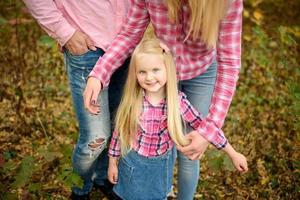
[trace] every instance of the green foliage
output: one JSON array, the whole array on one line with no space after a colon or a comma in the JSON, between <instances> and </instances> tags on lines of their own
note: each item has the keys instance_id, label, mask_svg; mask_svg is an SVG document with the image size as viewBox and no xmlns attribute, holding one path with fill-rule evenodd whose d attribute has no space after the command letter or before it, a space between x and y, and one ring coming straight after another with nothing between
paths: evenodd
<instances>
[{"instance_id":1,"label":"green foliage","mask_svg":"<svg viewBox=\"0 0 300 200\"><path fill-rule=\"evenodd\" d=\"M206 151L205 156L206 156L208 161L207 166L209 170L218 171L223 170L227 170L234 171L234 167L229 157L223 153L222 153L219 151L214 149L210 149Z\"/></svg>"},{"instance_id":2,"label":"green foliage","mask_svg":"<svg viewBox=\"0 0 300 200\"><path fill-rule=\"evenodd\" d=\"M6 19L0 16L0 26L3 25L7 24L8 23Z\"/></svg>"},{"instance_id":3,"label":"green foliage","mask_svg":"<svg viewBox=\"0 0 300 200\"><path fill-rule=\"evenodd\" d=\"M282 26L281 25L278 29L280 34L280 40L282 43L284 45L288 47L290 46L294 46L298 44L297 43L289 32L288 29L288 27Z\"/></svg>"},{"instance_id":4,"label":"green foliage","mask_svg":"<svg viewBox=\"0 0 300 200\"><path fill-rule=\"evenodd\" d=\"M20 165L20 168L16 176L15 175L15 180L12 184L11 187L14 188L14 189L23 187L29 182L32 175L34 171L34 158L30 156L26 156L28 157L23 158Z\"/></svg>"},{"instance_id":5,"label":"green foliage","mask_svg":"<svg viewBox=\"0 0 300 200\"><path fill-rule=\"evenodd\" d=\"M75 186L79 188L82 188L83 184L83 181L79 175L74 172L73 171L70 167L71 166L66 165L61 168L58 178L59 179L64 182L67 186L71 188L71 187Z\"/></svg>"},{"instance_id":6,"label":"green foliage","mask_svg":"<svg viewBox=\"0 0 300 200\"><path fill-rule=\"evenodd\" d=\"M50 37L46 35L43 35L39 38L38 43L38 44L43 45L49 48L52 47L56 46L57 44L54 39L53 39Z\"/></svg>"}]
</instances>

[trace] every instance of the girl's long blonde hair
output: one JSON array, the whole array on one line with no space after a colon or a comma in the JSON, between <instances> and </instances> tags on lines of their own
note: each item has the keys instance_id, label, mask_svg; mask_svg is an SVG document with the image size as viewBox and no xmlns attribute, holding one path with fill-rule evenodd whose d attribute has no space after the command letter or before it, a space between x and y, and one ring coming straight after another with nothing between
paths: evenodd
<instances>
[{"instance_id":1,"label":"girl's long blonde hair","mask_svg":"<svg viewBox=\"0 0 300 200\"><path fill-rule=\"evenodd\" d=\"M189 21L189 31L187 37L191 35L193 39L199 39L205 43L208 48L214 48L217 42L219 31L220 20L224 17L228 6L229 0L188 0L188 3L191 13ZM175 23L179 21L178 17L181 12L182 0L167 0L168 15L171 22Z\"/></svg>"},{"instance_id":2,"label":"girl's long blonde hair","mask_svg":"<svg viewBox=\"0 0 300 200\"><path fill-rule=\"evenodd\" d=\"M153 54L157 55L157 59L163 59L166 69L167 79L166 88L167 110L167 120L168 130L172 139L176 144L185 145L188 143L183 134L183 126L180 113L178 92L175 62L174 64L173 58L170 52L165 52L161 47L158 39L144 39L135 49L132 55L127 78L124 89L122 99L115 118L115 127L119 134L121 146L121 154L124 155L132 148L133 142L138 129L139 119L142 112L143 90L138 83L136 75L136 64L137 60L141 54Z\"/></svg>"}]
</instances>

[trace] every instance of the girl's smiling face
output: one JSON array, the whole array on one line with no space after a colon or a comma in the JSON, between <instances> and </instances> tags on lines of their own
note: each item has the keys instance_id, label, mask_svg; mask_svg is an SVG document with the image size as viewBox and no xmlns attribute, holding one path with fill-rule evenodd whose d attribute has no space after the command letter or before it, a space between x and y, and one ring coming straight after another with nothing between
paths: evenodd
<instances>
[{"instance_id":1,"label":"girl's smiling face","mask_svg":"<svg viewBox=\"0 0 300 200\"><path fill-rule=\"evenodd\" d=\"M167 80L166 67L163 60L162 56L155 54L141 54L136 61L136 74L137 80L139 84L145 91L146 95L150 95L156 93L156 95L159 95L163 97L165 96L165 88Z\"/></svg>"}]
</instances>

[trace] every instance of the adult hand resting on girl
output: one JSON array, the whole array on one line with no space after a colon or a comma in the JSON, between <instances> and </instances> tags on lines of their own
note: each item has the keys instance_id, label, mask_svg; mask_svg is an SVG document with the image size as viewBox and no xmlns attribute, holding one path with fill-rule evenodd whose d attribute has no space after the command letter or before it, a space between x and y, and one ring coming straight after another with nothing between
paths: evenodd
<instances>
[{"instance_id":1,"label":"adult hand resting on girl","mask_svg":"<svg viewBox=\"0 0 300 200\"><path fill-rule=\"evenodd\" d=\"M205 138L196 131L191 131L191 132L185 135L185 138L190 141L191 141L190 144L189 144L185 146L177 146L177 149L181 152L191 160L196 160L201 158L207 147L208 147L209 143Z\"/></svg>"}]
</instances>

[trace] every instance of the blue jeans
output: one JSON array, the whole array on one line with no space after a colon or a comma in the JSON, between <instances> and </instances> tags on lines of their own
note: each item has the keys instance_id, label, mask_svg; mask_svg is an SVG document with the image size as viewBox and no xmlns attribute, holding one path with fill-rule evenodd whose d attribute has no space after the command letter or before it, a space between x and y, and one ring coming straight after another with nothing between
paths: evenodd
<instances>
[{"instance_id":1,"label":"blue jeans","mask_svg":"<svg viewBox=\"0 0 300 200\"><path fill-rule=\"evenodd\" d=\"M118 177L118 181L113 189L116 194L124 200L163 200L167 199L167 195L170 190L172 185L173 173L174 163L175 165L176 152L175 148L173 148L163 155L155 157L148 158L138 154L136 151L132 150L125 156L120 158L118 166L119 173Z\"/></svg>"},{"instance_id":2,"label":"blue jeans","mask_svg":"<svg viewBox=\"0 0 300 200\"><path fill-rule=\"evenodd\" d=\"M180 81L179 85L179 89L186 94L188 99L195 108L205 117L208 113L211 102L212 94L214 89L217 71L217 63L213 62L211 66L202 74L192 79L188 80ZM194 161L190 160L178 150L178 196L177 194L178 200L192 200L196 190L198 182L200 169L200 164L198 159ZM188 127L187 132L194 130L191 127Z\"/></svg>"},{"instance_id":3,"label":"blue jeans","mask_svg":"<svg viewBox=\"0 0 300 200\"><path fill-rule=\"evenodd\" d=\"M103 50L98 48L96 51L88 51L87 53L80 55L72 55L66 49L64 53L66 66L73 100L73 104L79 124L79 135L77 143L73 153L72 161L74 173L75 172L80 175L84 182L83 188L72 187L72 191L77 194L81 195L89 193L93 186L94 182L99 185L103 185L105 179L107 179L108 158L106 150L106 147L111 134L111 125L110 112L114 113L114 110L117 108L126 76L127 67L122 67L113 75L112 80L113 84L110 84L111 89L106 88L102 90L98 98L98 102L101 108L100 114L96 115L91 115L85 110L82 95L86 85L86 79L92 69L99 58L104 54ZM109 107L109 101L113 103Z\"/></svg>"}]
</instances>

